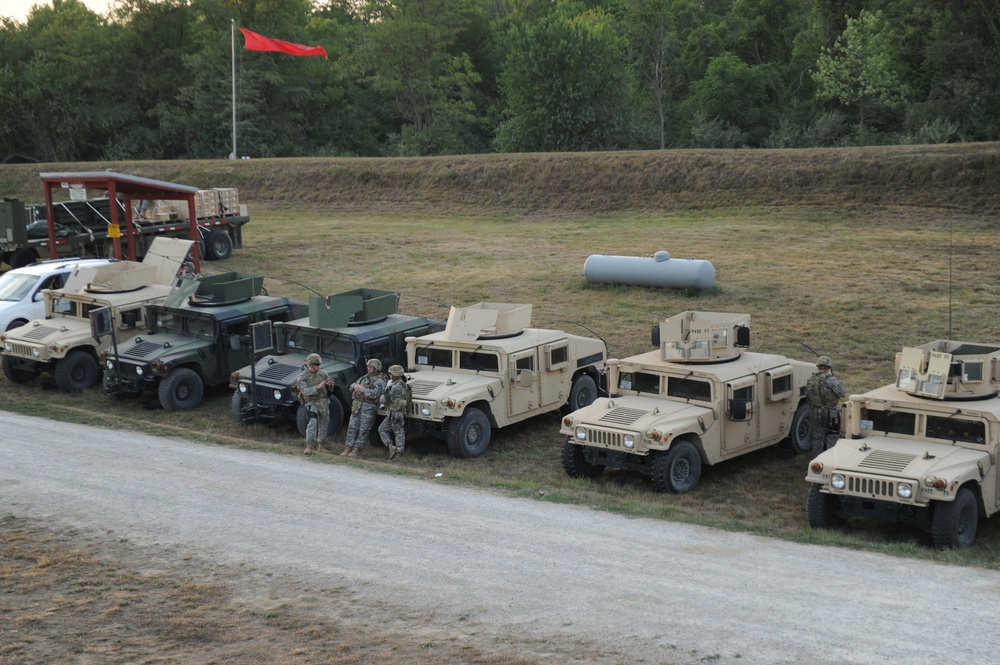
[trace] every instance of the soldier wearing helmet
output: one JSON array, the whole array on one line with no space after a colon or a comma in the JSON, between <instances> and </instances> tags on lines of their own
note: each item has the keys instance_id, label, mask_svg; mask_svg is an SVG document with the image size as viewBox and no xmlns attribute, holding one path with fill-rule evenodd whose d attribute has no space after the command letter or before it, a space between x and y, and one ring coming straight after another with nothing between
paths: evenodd
<instances>
[{"instance_id":1,"label":"soldier wearing helmet","mask_svg":"<svg viewBox=\"0 0 1000 665\"><path fill-rule=\"evenodd\" d=\"M830 358L826 356L821 356L816 360L817 371L809 378L806 388L806 396L807 402L811 408L810 419L810 435L812 442L813 453L818 453L825 449L825 439L832 422L836 422L836 416L839 411L840 399L846 396L846 391L832 371Z\"/></svg>"},{"instance_id":2,"label":"soldier wearing helmet","mask_svg":"<svg viewBox=\"0 0 1000 665\"><path fill-rule=\"evenodd\" d=\"M380 399L385 391L386 381L381 372L383 364L376 357L367 361L367 374L351 384L349 390L353 400L346 438L345 449L340 455L345 456L356 456L364 446L370 432L376 416Z\"/></svg>"},{"instance_id":3,"label":"soldier wearing helmet","mask_svg":"<svg viewBox=\"0 0 1000 665\"><path fill-rule=\"evenodd\" d=\"M307 356L305 369L301 373L296 380L301 408L306 409L307 417L306 440L305 454L312 454L314 447L318 451L325 447L325 442L328 433L330 413L329 408L329 392L335 382L321 369L322 359L318 354L312 353Z\"/></svg>"},{"instance_id":4,"label":"soldier wearing helmet","mask_svg":"<svg viewBox=\"0 0 1000 665\"><path fill-rule=\"evenodd\" d=\"M383 403L387 410L387 416L378 429L381 440L388 448L390 460L402 454L405 444L405 424L407 408L410 401L410 389L406 382L403 366L393 364L388 371L390 378L383 399Z\"/></svg>"}]
</instances>

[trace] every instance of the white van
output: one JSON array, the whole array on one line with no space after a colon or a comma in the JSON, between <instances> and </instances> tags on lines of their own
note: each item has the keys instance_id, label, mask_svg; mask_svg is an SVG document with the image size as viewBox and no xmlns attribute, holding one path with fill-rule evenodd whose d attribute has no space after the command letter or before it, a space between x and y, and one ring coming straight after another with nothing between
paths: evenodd
<instances>
[{"instance_id":1,"label":"white van","mask_svg":"<svg viewBox=\"0 0 1000 665\"><path fill-rule=\"evenodd\" d=\"M43 262L7 271L0 278L0 330L7 331L21 326L35 319L44 319L45 313L43 289L58 289L64 285L68 276L76 269L94 267L110 263L109 259L84 259L72 258Z\"/></svg>"}]
</instances>

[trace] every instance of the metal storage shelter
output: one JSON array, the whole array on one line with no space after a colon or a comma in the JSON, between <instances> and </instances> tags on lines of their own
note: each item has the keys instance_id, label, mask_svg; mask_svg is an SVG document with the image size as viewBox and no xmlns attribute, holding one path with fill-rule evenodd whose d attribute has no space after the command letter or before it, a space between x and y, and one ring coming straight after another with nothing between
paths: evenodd
<instances>
[{"instance_id":1,"label":"metal storage shelter","mask_svg":"<svg viewBox=\"0 0 1000 665\"><path fill-rule=\"evenodd\" d=\"M40 174L45 190L45 200L51 259L57 259L55 219L52 195L52 188L75 189L79 188L105 190L110 200L114 202L121 193L125 202L125 236L128 248L128 255L131 260L136 260L135 239L136 232L132 221L132 200L187 200L191 227L191 239L195 241L192 252L196 274L201 271L199 235L194 198L199 188L109 171L94 171L89 172L44 172ZM110 205L111 222L108 231L113 239L115 258L121 259L121 232L117 205Z\"/></svg>"}]
</instances>

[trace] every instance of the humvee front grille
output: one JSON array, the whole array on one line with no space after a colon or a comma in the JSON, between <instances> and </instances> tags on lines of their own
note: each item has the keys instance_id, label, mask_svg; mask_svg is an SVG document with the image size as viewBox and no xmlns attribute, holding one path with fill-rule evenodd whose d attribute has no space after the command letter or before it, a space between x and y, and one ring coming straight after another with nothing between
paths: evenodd
<instances>
[{"instance_id":1,"label":"humvee front grille","mask_svg":"<svg viewBox=\"0 0 1000 665\"><path fill-rule=\"evenodd\" d=\"M294 374L300 372L302 368L298 366L281 363L276 363L258 374L259 378L275 381L281 381Z\"/></svg>"},{"instance_id":2,"label":"humvee front grille","mask_svg":"<svg viewBox=\"0 0 1000 665\"><path fill-rule=\"evenodd\" d=\"M12 343L10 355L18 356L27 358L34 359L33 351L33 347L23 344Z\"/></svg>"},{"instance_id":3,"label":"humvee front grille","mask_svg":"<svg viewBox=\"0 0 1000 665\"><path fill-rule=\"evenodd\" d=\"M611 423L618 425L631 425L642 417L648 414L649 411L624 407L615 407L599 418L599 422Z\"/></svg>"},{"instance_id":4,"label":"humvee front grille","mask_svg":"<svg viewBox=\"0 0 1000 665\"><path fill-rule=\"evenodd\" d=\"M895 481L865 477L846 476L847 485L845 489L847 493L854 495L876 498L892 499L896 497L896 485Z\"/></svg>"},{"instance_id":5,"label":"humvee front grille","mask_svg":"<svg viewBox=\"0 0 1000 665\"><path fill-rule=\"evenodd\" d=\"M893 452L876 450L868 454L862 461L858 463L859 467L890 471L901 472L918 456L914 454Z\"/></svg>"},{"instance_id":6,"label":"humvee front grille","mask_svg":"<svg viewBox=\"0 0 1000 665\"><path fill-rule=\"evenodd\" d=\"M620 432L593 429L587 428L587 443L598 445L605 447L624 448L623 440L624 434Z\"/></svg>"}]
</instances>

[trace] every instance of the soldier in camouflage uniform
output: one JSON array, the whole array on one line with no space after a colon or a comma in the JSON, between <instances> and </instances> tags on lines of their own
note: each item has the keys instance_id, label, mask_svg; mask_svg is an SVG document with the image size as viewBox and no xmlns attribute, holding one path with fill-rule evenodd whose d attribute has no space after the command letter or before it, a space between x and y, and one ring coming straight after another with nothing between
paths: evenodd
<instances>
[{"instance_id":1,"label":"soldier in camouflage uniform","mask_svg":"<svg viewBox=\"0 0 1000 665\"><path fill-rule=\"evenodd\" d=\"M382 365L380 360L372 358L367 362L367 375L352 384L349 389L353 399L350 419L347 432L345 450L340 454L344 456L357 456L358 452L364 447L377 413L379 401L385 390L386 382L381 373Z\"/></svg>"},{"instance_id":2,"label":"soldier in camouflage uniform","mask_svg":"<svg viewBox=\"0 0 1000 665\"><path fill-rule=\"evenodd\" d=\"M806 399L811 408L810 421L810 434L813 452L818 453L825 449L825 439L829 426L838 410L841 398L845 397L846 391L837 378L833 375L829 357L821 355L817 360L817 370L808 380L806 390Z\"/></svg>"},{"instance_id":3,"label":"soldier in camouflage uniform","mask_svg":"<svg viewBox=\"0 0 1000 665\"><path fill-rule=\"evenodd\" d=\"M300 401L307 410L308 423L306 430L306 443L305 454L312 454L314 446L317 451L323 447L327 436L330 415L328 397L330 388L334 386L334 381L320 368L322 360L318 354L313 353L306 357L306 367L296 380Z\"/></svg>"},{"instance_id":4,"label":"soldier in camouflage uniform","mask_svg":"<svg viewBox=\"0 0 1000 665\"><path fill-rule=\"evenodd\" d=\"M378 429L381 440L388 448L390 460L403 453L405 442L405 429L406 411L408 403L408 388L403 367L399 365L392 365L388 371L390 379L383 397L383 402L387 409L387 416Z\"/></svg>"}]
</instances>

